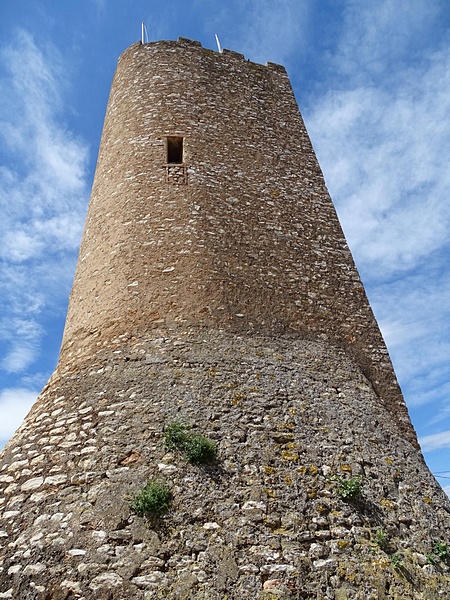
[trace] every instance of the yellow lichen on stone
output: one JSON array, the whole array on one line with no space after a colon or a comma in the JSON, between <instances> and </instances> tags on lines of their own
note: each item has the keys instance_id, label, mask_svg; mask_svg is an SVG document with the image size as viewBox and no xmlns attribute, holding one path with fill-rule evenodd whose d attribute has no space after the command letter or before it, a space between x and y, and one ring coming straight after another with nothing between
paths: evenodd
<instances>
[{"instance_id":1,"label":"yellow lichen on stone","mask_svg":"<svg viewBox=\"0 0 450 600\"><path fill-rule=\"evenodd\" d=\"M231 404L234 406L238 405L245 397L245 394L244 394L240 392L236 392L233 396L232 401L231 399Z\"/></svg>"},{"instance_id":2,"label":"yellow lichen on stone","mask_svg":"<svg viewBox=\"0 0 450 600\"><path fill-rule=\"evenodd\" d=\"M281 454L281 456L283 460L293 462L298 461L299 457L299 455L298 453L294 453L288 450L283 450Z\"/></svg>"},{"instance_id":3,"label":"yellow lichen on stone","mask_svg":"<svg viewBox=\"0 0 450 600\"><path fill-rule=\"evenodd\" d=\"M388 510L394 510L397 506L398 505L394 502L386 498L382 498L380 502L382 506Z\"/></svg>"},{"instance_id":4,"label":"yellow lichen on stone","mask_svg":"<svg viewBox=\"0 0 450 600\"><path fill-rule=\"evenodd\" d=\"M265 473L269 475L271 475L275 473L275 468L271 466L265 465L264 468Z\"/></svg>"},{"instance_id":5,"label":"yellow lichen on stone","mask_svg":"<svg viewBox=\"0 0 450 600\"><path fill-rule=\"evenodd\" d=\"M289 442L285 444L285 449L290 450L297 450L298 448L298 444L295 442Z\"/></svg>"}]
</instances>

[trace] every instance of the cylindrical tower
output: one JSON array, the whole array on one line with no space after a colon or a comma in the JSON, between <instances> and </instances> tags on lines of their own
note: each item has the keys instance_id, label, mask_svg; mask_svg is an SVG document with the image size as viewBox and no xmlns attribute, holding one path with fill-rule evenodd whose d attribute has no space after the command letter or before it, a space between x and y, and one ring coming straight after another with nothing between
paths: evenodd
<instances>
[{"instance_id":1,"label":"cylindrical tower","mask_svg":"<svg viewBox=\"0 0 450 600\"><path fill-rule=\"evenodd\" d=\"M108 105L98 162L58 366L26 419L0 456L0 598L51 600L176 598L182 600L298 598L432 600L450 595L450 504L423 461L387 351L347 245L283 66L257 65L234 52L215 53L187 39L132 45L119 59Z\"/></svg>"},{"instance_id":2,"label":"cylindrical tower","mask_svg":"<svg viewBox=\"0 0 450 600\"><path fill-rule=\"evenodd\" d=\"M67 319L60 362L81 361L83 354L91 358L93 349L125 334L142 335L152 330L155 324L207 325L233 331L294 332L315 337L320 334L350 350L408 438L415 441L393 369L347 245L284 68L273 64L264 66L248 62L239 54L225 50L223 54L204 49L196 42L186 41L132 45L120 58L109 99L95 179Z\"/></svg>"}]
</instances>

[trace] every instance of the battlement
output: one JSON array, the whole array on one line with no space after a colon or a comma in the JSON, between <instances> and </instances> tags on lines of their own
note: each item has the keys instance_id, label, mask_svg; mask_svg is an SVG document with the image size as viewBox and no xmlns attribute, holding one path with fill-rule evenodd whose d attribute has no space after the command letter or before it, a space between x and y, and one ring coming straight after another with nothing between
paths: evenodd
<instances>
[{"instance_id":1,"label":"battlement","mask_svg":"<svg viewBox=\"0 0 450 600\"><path fill-rule=\"evenodd\" d=\"M207 52L213 52L216 54L220 54L225 58L233 58L242 61L246 61L244 54L229 49L223 48L220 53L213 51L215 50L204 49L201 42L182 37L179 37L177 41L154 41L143 44L139 41L124 52L127 52L134 46L154 47L191 48L199 49L200 48ZM287 73L284 66L276 63L266 62L265 66L281 73ZM264 66L256 63L252 62L253 65ZM247 62L251 62L248 59Z\"/></svg>"}]
</instances>

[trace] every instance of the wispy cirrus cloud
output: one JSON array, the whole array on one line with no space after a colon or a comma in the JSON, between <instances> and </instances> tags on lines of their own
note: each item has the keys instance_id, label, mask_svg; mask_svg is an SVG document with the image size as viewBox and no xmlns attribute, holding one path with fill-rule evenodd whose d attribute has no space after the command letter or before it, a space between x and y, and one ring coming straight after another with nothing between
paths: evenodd
<instances>
[{"instance_id":1,"label":"wispy cirrus cloud","mask_svg":"<svg viewBox=\"0 0 450 600\"><path fill-rule=\"evenodd\" d=\"M351 247L358 256L359 263L369 277L380 279L410 269L432 252L450 241L450 206L446 200L450 192L450 176L446 167L450 149L450 57L447 52L441 51L433 56L432 64L418 66L414 77L410 74L386 90L369 85L345 90L333 90L321 99L307 120Z\"/></svg>"},{"instance_id":2,"label":"wispy cirrus cloud","mask_svg":"<svg viewBox=\"0 0 450 600\"><path fill-rule=\"evenodd\" d=\"M349 0L344 9L344 25L338 50L335 55L334 66L342 74L350 74L353 81L382 78L384 81L391 73L395 80L398 66L410 65L413 60L421 58L423 49L427 50L429 39L425 33L430 27L434 26L439 15L439 3L431 3L425 0L415 0L414 4L400 0L381 0L377 2L370 0L362 3L358 0Z\"/></svg>"},{"instance_id":3,"label":"wispy cirrus cloud","mask_svg":"<svg viewBox=\"0 0 450 600\"><path fill-rule=\"evenodd\" d=\"M447 164L450 151L450 58L445 30L438 25L441 10L445 10L445 3L419 0L413 4L391 0L370 1L363 3L349 2L346 7L340 37L335 52L324 60L324 70L327 74L327 92L318 96L315 91L311 95L305 117L320 162L351 248L388 346L407 402L413 413L420 410L420 420L415 423L421 435L424 452L443 450L447 445L450 412L448 362L449 351L448 328L450 317L449 251L450 247L450 175ZM424 412L425 405L433 405L432 411ZM437 423L444 430L435 434Z\"/></svg>"},{"instance_id":4,"label":"wispy cirrus cloud","mask_svg":"<svg viewBox=\"0 0 450 600\"><path fill-rule=\"evenodd\" d=\"M39 47L32 36L20 29L9 44L0 50L0 157L2 164L0 171L0 236L2 240L0 251L0 275L3 285L0 303L2 318L0 325L0 367L6 371L19 373L31 366L38 354L43 332L40 319L50 305L54 307L65 300L69 288L83 223L83 215L88 195L87 184L88 146L68 130L61 117L67 84L64 60L53 46ZM56 271L60 277L57 286L52 281Z\"/></svg>"},{"instance_id":5,"label":"wispy cirrus cloud","mask_svg":"<svg viewBox=\"0 0 450 600\"><path fill-rule=\"evenodd\" d=\"M2 359L0 365L4 370L10 373L18 373L22 372L31 365L38 350L39 344L43 329L36 319L30 318L17 318L2 319L0 323L0 336L9 343L9 351Z\"/></svg>"},{"instance_id":6,"label":"wispy cirrus cloud","mask_svg":"<svg viewBox=\"0 0 450 600\"><path fill-rule=\"evenodd\" d=\"M3 445L11 435L20 425L24 417L30 409L37 397L38 392L30 389L22 388L12 388L8 389L4 389L0 391L0 412L1 416L0 423L0 444Z\"/></svg>"},{"instance_id":7,"label":"wispy cirrus cloud","mask_svg":"<svg viewBox=\"0 0 450 600\"><path fill-rule=\"evenodd\" d=\"M439 433L426 436L419 439L421 446L424 451L430 451L442 448L450 448L450 430L446 430Z\"/></svg>"},{"instance_id":8,"label":"wispy cirrus cloud","mask_svg":"<svg viewBox=\"0 0 450 600\"><path fill-rule=\"evenodd\" d=\"M208 25L220 35L223 46L244 53L246 57L253 61L263 63L269 61L287 64L294 50L298 51L299 46L305 46L308 40L310 4L305 0L243 0L237 5L229 6L224 3L216 2L211 3L209 18L207 20ZM199 7L204 11L204 3L196 2Z\"/></svg>"}]
</instances>

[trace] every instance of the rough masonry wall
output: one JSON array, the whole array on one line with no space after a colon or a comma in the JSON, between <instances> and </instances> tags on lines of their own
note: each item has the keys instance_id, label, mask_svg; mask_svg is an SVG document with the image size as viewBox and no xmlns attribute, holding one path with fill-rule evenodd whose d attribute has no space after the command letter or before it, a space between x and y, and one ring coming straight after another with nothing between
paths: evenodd
<instances>
[{"instance_id":1,"label":"rough masonry wall","mask_svg":"<svg viewBox=\"0 0 450 600\"><path fill-rule=\"evenodd\" d=\"M301 340L295 335L268 337L181 327L155 330L149 339L132 340L92 356L86 368L52 378L24 424L3 453L0 469L0 598L19 600L139 600L163 599L196 600L437 600L450 597L449 566L429 563L435 543L447 544L450 534L450 505L413 445L399 437L399 431L357 365L341 350L324 343ZM184 423L218 443L217 462L197 467L164 447L163 428L173 421ZM172 508L155 522L138 516L130 510L130 500L151 478L166 482L173 494ZM347 478L362 476L363 497L355 503L341 499L335 477ZM379 544L383 533L388 543Z\"/></svg>"},{"instance_id":2,"label":"rough masonry wall","mask_svg":"<svg viewBox=\"0 0 450 600\"><path fill-rule=\"evenodd\" d=\"M120 58L109 101L93 191L66 326L60 364L79 363L84 353L127 333L145 332L157 322L209 325L236 331L280 332L290 330L307 337L321 335L351 350L407 437L415 439L389 357L343 235L284 68L276 65L263 66L246 61L243 56L232 52L216 53L188 40L133 45ZM175 168L188 183L174 184L166 164L166 135L184 136L184 166Z\"/></svg>"},{"instance_id":3,"label":"rough masonry wall","mask_svg":"<svg viewBox=\"0 0 450 600\"><path fill-rule=\"evenodd\" d=\"M19 600L299 600L436 600L450 596L449 561L436 557L435 546L449 549L450 504L423 461L387 352L347 247L283 67L251 64L235 53L218 54L186 40L133 45L121 56L111 92L94 185L58 367L24 422L0 456L0 598ZM183 423L217 443L217 460L196 466L164 447L164 427L173 422ZM170 510L159 518L148 520L131 512L130 501L153 478L168 485L173 498ZM184 136L184 164L166 166L166 136ZM339 481L351 482L360 480L363 494L351 501L339 492Z\"/></svg>"}]
</instances>

